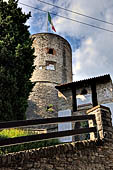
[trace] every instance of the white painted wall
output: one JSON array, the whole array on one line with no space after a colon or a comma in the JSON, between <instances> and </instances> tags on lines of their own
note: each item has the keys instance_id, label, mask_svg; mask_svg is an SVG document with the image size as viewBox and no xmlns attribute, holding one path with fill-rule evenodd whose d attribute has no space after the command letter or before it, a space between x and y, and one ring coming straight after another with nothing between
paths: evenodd
<instances>
[{"instance_id":1,"label":"white painted wall","mask_svg":"<svg viewBox=\"0 0 113 170\"><path fill-rule=\"evenodd\" d=\"M58 131L61 131L72 130L72 123L70 122L66 122L68 123L59 123L58 126ZM64 117L71 116L71 110L69 109L65 110L62 110L58 112L58 117ZM66 136L68 137L63 137L59 139L61 142L71 142L72 140L72 136Z\"/></svg>"}]
</instances>

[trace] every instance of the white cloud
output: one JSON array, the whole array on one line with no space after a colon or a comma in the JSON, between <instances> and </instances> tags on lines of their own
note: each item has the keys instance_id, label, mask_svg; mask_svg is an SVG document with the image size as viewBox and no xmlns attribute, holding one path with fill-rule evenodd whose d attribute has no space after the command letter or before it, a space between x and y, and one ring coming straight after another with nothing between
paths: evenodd
<instances>
[{"instance_id":1,"label":"white cloud","mask_svg":"<svg viewBox=\"0 0 113 170\"><path fill-rule=\"evenodd\" d=\"M89 27L76 22L67 20L59 17L58 16L55 20L56 24L56 29L57 29L59 33L63 34L64 33L70 36L74 36L78 37L85 36L92 34L92 32L95 32L96 30L95 28ZM80 0L76 0L76 2L73 0L67 5L69 6L68 9L70 9L79 13L81 13L95 17L103 19L105 19L105 17L106 16L102 15L103 11L103 8L105 8L105 5L102 6L102 1L97 3L97 1ZM96 24L97 26L104 25L99 22L95 22L95 21L82 16L78 15L68 12L62 10L58 10L59 14L75 20L88 23L91 24ZM61 2L60 0L59 5L62 6L62 1ZM64 0L66 4L66 2L68 1ZM59 23L61 24L58 24Z\"/></svg>"},{"instance_id":2,"label":"white cloud","mask_svg":"<svg viewBox=\"0 0 113 170\"><path fill-rule=\"evenodd\" d=\"M72 64L74 69L73 69L75 76L74 75L74 80L75 80L91 77L96 75L110 73L112 74L113 69L112 67L113 59L112 55L113 56L112 46L113 42L113 38L111 38L111 34L107 33L106 34L102 32L101 34L99 33L100 34L96 33L97 37L93 37L93 34L92 37L92 41L91 38L87 38L82 44L80 48L76 50L73 54L73 57L76 58L76 62ZM78 62L80 66L79 71L76 67L76 66Z\"/></svg>"},{"instance_id":3,"label":"white cloud","mask_svg":"<svg viewBox=\"0 0 113 170\"><path fill-rule=\"evenodd\" d=\"M53 22L58 34L64 37L68 37L68 41L72 42L71 46L74 47L74 42L71 38L75 39L80 39L81 41L80 47L77 49L73 49L73 66L74 80L77 80L104 74L110 73L113 78L113 69L112 65L113 61L113 33L105 32L105 31L90 27L80 24L76 22L70 21L66 19L55 16L55 18L52 14L52 18ZM57 0L55 4L56 5L75 11L81 13L103 20L113 23L113 1L111 0L104 0L98 1L94 0L88 1L90 0L66 0L60 1L62 0ZM84 22L101 27L106 29L113 30L113 25L110 25L97 21L81 16L59 9L40 3L36 0L21 0L18 2L22 2L29 5L40 8L44 10L49 11L55 13L57 12L58 15L60 15L80 21ZM33 16L29 21L29 23L31 27L30 31L33 33L36 32L45 32L46 28L46 23L47 19L46 14L43 13L33 9L28 8L24 6L22 6L23 10L28 13L29 10L33 11L32 12L32 16ZM44 2L54 3L54 0L48 0Z\"/></svg>"}]
</instances>

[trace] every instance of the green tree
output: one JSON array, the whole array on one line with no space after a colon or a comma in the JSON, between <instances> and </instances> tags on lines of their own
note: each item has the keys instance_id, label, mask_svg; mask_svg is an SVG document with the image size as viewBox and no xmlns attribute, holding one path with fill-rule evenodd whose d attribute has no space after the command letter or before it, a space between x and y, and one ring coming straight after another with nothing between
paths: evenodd
<instances>
[{"instance_id":1,"label":"green tree","mask_svg":"<svg viewBox=\"0 0 113 170\"><path fill-rule=\"evenodd\" d=\"M30 18L30 13L26 14L22 12L21 8L18 7L18 1L14 0L9 0L8 3L7 3L2 0L0 0L0 121L19 120L25 119L25 114L27 106L27 101L29 94L33 87L33 83L30 80L34 68L33 64L35 56L33 55L34 51L32 47L32 41L30 37L30 34L28 30L29 26L25 25L26 21Z\"/></svg>"}]
</instances>

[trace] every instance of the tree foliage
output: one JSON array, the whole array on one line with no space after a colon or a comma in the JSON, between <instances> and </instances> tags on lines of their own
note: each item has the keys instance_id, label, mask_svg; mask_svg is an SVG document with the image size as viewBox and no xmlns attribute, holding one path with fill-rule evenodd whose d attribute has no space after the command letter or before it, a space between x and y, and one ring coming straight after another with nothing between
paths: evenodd
<instances>
[{"instance_id":1,"label":"tree foliage","mask_svg":"<svg viewBox=\"0 0 113 170\"><path fill-rule=\"evenodd\" d=\"M33 87L33 85L31 81L30 80L34 68L33 64L35 56L33 55L34 51L31 46L32 46L32 41L30 37L30 34L28 30L29 26L25 25L26 22L29 18L31 13L27 14L23 13L21 8L18 7L18 1L14 0L9 0L8 3L7 3L2 0L0 0L0 121L4 121L15 120L25 119L25 114L27 106L27 101L29 94Z\"/></svg>"}]
</instances>

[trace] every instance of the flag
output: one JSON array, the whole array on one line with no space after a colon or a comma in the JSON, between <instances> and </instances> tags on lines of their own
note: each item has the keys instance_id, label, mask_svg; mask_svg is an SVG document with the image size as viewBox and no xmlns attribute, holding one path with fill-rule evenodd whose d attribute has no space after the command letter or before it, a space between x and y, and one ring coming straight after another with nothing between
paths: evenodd
<instances>
[{"instance_id":1,"label":"flag","mask_svg":"<svg viewBox=\"0 0 113 170\"><path fill-rule=\"evenodd\" d=\"M56 32L56 31L51 19L50 13L48 11L48 20L51 25L52 29L52 30Z\"/></svg>"}]
</instances>

